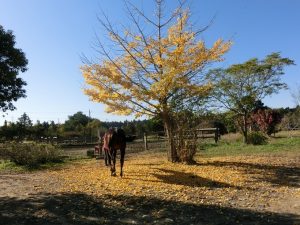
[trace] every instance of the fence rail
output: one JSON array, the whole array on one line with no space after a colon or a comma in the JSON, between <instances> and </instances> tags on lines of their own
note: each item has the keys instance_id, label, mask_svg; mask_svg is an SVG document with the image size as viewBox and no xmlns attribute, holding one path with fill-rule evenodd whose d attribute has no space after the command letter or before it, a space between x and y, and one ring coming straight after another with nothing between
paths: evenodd
<instances>
[{"instance_id":1,"label":"fence rail","mask_svg":"<svg viewBox=\"0 0 300 225\"><path fill-rule=\"evenodd\" d=\"M94 150L95 155L99 155L101 151L102 144L97 137L91 139L91 137L75 137L71 138L53 137L44 137L35 141L46 143L50 143L56 145L58 145L63 148L65 153L72 154L86 154L86 150ZM164 133L165 132L153 132L151 133L145 133L141 136L135 135L128 135L130 141L127 142L127 152L137 152L146 150L159 149L166 149L168 146L168 140ZM186 132L189 133L194 132L193 138L202 139L210 138L215 140L216 143L220 138L219 130L216 128L206 128L204 129L198 129ZM184 138L189 139L188 133Z\"/></svg>"}]
</instances>

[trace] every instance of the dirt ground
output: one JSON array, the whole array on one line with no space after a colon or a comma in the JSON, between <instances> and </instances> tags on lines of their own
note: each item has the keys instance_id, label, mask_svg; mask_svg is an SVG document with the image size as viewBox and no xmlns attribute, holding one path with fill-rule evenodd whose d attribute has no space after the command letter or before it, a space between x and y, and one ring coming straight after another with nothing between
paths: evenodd
<instances>
[{"instance_id":1,"label":"dirt ground","mask_svg":"<svg viewBox=\"0 0 300 225\"><path fill-rule=\"evenodd\" d=\"M197 160L197 165L191 166L167 163L161 155L140 154L139 158L135 156L127 157L125 164L125 174L124 178L116 177L110 177L109 171L100 160L91 160L72 164L56 170L16 174L11 172L1 172L0 177L0 224L6 225L15 224L43 224L186 224L276 224L280 225L289 224L293 225L300 224L300 154L278 155L267 155L202 159Z\"/></svg>"}]
</instances>

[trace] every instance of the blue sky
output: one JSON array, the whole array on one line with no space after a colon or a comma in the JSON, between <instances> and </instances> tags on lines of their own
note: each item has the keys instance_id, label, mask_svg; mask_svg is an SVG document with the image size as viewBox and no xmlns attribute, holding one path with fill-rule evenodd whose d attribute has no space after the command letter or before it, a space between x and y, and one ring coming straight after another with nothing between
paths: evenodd
<instances>
[{"instance_id":1,"label":"blue sky","mask_svg":"<svg viewBox=\"0 0 300 225\"><path fill-rule=\"evenodd\" d=\"M7 121L16 121L22 113L26 112L32 120L63 122L68 116L80 111L87 113L90 109L92 117L105 121L132 119L132 117L122 117L104 113L104 106L98 103L90 102L81 90L84 85L79 68L82 64L80 57L82 53L90 57L98 56L92 48L96 33L101 38L105 35L104 31L97 21L97 14L101 13L101 8L115 24L126 23L127 18L124 9L124 5L121 0L23 0L0 0L0 24L7 30L13 30L16 37L17 47L24 51L29 61L28 71L20 76L29 84L25 88L27 92L27 98L18 100L16 104L17 110L10 112L0 119L0 126L6 118ZM225 67L235 63L241 63L253 57L262 58L272 52L281 52L282 56L295 60L296 64L300 64L300 0L274 0L270 1L254 0L190 0L192 15L192 20L197 23L199 27L207 25L213 16L216 16L212 26L201 36L209 44L221 37L227 40L231 39L234 43L230 52L225 56L226 60L216 66ZM290 91L283 91L276 95L264 99L264 103L271 107L294 107ZM283 79L292 89L296 88L296 84L300 82L300 66L296 65L286 69L286 73ZM143 8L148 15L153 15L152 0L134 0L135 5ZM166 0L166 11L178 2L175 0Z\"/></svg>"}]
</instances>

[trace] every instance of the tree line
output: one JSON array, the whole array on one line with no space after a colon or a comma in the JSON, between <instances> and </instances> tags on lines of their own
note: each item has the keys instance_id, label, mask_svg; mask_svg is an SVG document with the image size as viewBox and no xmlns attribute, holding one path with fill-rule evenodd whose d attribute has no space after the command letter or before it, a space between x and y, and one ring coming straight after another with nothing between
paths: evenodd
<instances>
[{"instance_id":1,"label":"tree line","mask_svg":"<svg viewBox=\"0 0 300 225\"><path fill-rule=\"evenodd\" d=\"M153 133L164 133L164 128L163 121L159 118L154 118L142 120L122 121L113 121L109 122L100 120L95 118L91 118L81 112L70 115L64 123L56 123L53 121L46 121L42 122L38 120L34 123L25 112L16 122L11 122L5 121L0 128L0 141L10 141L37 140L41 141L56 138L60 139L81 138L85 138L88 142L92 137L92 140L98 140L99 136L103 136L104 132L111 127L124 129L128 136L142 137L144 133L150 134ZM249 128L253 131L260 131L270 136L280 130L286 130L300 128L300 107L272 109L265 106L260 102L252 112L248 122ZM218 128L221 134L240 132L240 126L235 114L230 111L214 113L208 111L205 113L188 115L189 119L192 117L196 127L201 128Z\"/></svg>"},{"instance_id":2,"label":"tree line","mask_svg":"<svg viewBox=\"0 0 300 225\"><path fill-rule=\"evenodd\" d=\"M31 140L44 140L56 138L60 139L85 138L89 142L91 137L94 140L98 140L99 136L103 136L104 132L111 127L124 129L128 135L141 136L145 133L163 131L163 127L160 121L156 119L125 121L121 122L117 121L105 122L95 118L91 118L81 112L78 112L67 117L69 118L63 123L56 123L53 121L46 121L42 122L38 120L34 123L26 113L25 113L15 122L4 121L4 125L0 127L0 141L9 141L16 140L14 141Z\"/></svg>"}]
</instances>

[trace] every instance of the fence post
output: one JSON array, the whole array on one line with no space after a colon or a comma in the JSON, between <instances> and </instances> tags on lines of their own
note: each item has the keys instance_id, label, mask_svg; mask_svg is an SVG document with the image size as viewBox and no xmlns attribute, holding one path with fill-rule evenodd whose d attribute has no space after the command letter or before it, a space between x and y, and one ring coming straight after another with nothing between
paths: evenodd
<instances>
[{"instance_id":1,"label":"fence post","mask_svg":"<svg viewBox=\"0 0 300 225\"><path fill-rule=\"evenodd\" d=\"M147 150L148 150L148 146L147 135L148 134L144 133L144 149Z\"/></svg>"},{"instance_id":2,"label":"fence post","mask_svg":"<svg viewBox=\"0 0 300 225\"><path fill-rule=\"evenodd\" d=\"M219 138L219 128L216 128L215 133L215 143L217 143Z\"/></svg>"}]
</instances>

